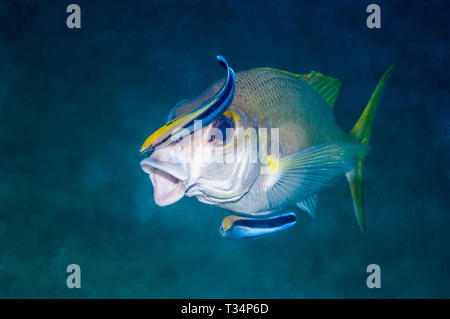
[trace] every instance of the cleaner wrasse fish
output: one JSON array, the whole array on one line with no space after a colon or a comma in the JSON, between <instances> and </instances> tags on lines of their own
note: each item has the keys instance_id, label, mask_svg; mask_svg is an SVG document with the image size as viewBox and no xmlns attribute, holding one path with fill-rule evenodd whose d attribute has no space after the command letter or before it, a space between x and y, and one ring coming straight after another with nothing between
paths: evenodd
<instances>
[{"instance_id":1,"label":"cleaner wrasse fish","mask_svg":"<svg viewBox=\"0 0 450 319\"><path fill-rule=\"evenodd\" d=\"M248 218L240 216L231 215L224 218L221 225L220 230L221 234L225 237L236 238L248 238L257 237L282 230L292 226L296 223L296 215L290 211L289 213L285 213L266 218Z\"/></svg>"},{"instance_id":2,"label":"cleaner wrasse fish","mask_svg":"<svg viewBox=\"0 0 450 319\"><path fill-rule=\"evenodd\" d=\"M188 135L194 131L195 120L202 120L204 126L210 123L228 107L232 100L235 86L235 75L233 70L229 66L225 58L219 55L217 58L220 64L227 69L227 78L225 84L215 96L203 103L197 108L175 119L171 120L147 138L141 148L141 152L146 152L165 145L171 141L168 139L178 131L184 129L185 134L178 134L177 138L180 139L184 136Z\"/></svg>"}]
</instances>

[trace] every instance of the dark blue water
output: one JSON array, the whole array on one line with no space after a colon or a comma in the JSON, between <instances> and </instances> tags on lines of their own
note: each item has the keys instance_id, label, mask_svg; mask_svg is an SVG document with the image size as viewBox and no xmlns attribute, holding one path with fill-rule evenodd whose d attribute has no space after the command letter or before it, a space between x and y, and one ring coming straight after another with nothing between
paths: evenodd
<instances>
[{"instance_id":1,"label":"dark blue water","mask_svg":"<svg viewBox=\"0 0 450 319\"><path fill-rule=\"evenodd\" d=\"M449 124L450 118L448 1L378 1L382 11L382 29L367 29L365 8L371 1L77 1L82 11L82 28L70 30L65 26L69 1L0 1L0 297L44 297L195 298L250 297L279 298L344 297L359 298L450 297L449 204ZM373 127L370 152L365 165L365 207L367 232L360 232L355 221L349 191L344 179L321 192L315 221L301 213L294 228L255 240L224 240L217 228L226 211L186 198L164 209L154 205L151 184L139 166L139 149L145 138L165 121L169 109L181 99L193 97L224 74L214 58L218 54L224 55L236 71L265 66L303 73L315 70L338 78L344 83L335 108L337 119L344 129L350 129L361 113L382 73L391 63L397 66L388 84ZM66 265L79 264L82 271L82 289L66 288ZM366 266L373 263L381 266L381 289L366 288Z\"/></svg>"}]
</instances>

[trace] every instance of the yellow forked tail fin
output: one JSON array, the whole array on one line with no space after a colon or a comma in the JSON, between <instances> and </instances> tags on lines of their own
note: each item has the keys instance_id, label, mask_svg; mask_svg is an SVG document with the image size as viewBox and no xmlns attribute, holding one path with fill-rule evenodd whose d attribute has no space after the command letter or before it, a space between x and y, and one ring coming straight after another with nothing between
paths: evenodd
<instances>
[{"instance_id":1,"label":"yellow forked tail fin","mask_svg":"<svg viewBox=\"0 0 450 319\"><path fill-rule=\"evenodd\" d=\"M371 130L376 111L378 107L382 94L384 88L390 73L394 66L390 66L381 78L370 99L361 116L349 134L353 136L359 143L368 143L370 138ZM352 196L355 214L359 227L363 232L365 228L363 209L363 165L365 156L360 156L354 169L346 174Z\"/></svg>"}]
</instances>

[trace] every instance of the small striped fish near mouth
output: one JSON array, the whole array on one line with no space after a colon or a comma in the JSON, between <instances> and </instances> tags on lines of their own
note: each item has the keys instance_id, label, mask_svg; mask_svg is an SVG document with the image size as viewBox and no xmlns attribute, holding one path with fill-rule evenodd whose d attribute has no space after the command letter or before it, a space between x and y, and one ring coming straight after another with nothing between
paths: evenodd
<instances>
[{"instance_id":1,"label":"small striped fish near mouth","mask_svg":"<svg viewBox=\"0 0 450 319\"><path fill-rule=\"evenodd\" d=\"M289 212L266 218L251 218L233 215L228 216L223 219L220 229L222 236L232 238L250 238L257 237L280 231L293 226L296 222L296 214Z\"/></svg>"}]
</instances>

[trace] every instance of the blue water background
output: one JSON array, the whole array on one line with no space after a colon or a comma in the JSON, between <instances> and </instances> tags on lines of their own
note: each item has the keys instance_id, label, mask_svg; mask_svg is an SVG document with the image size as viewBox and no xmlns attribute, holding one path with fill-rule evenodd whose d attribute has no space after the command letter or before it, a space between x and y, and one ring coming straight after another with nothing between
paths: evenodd
<instances>
[{"instance_id":1,"label":"blue water background","mask_svg":"<svg viewBox=\"0 0 450 319\"><path fill-rule=\"evenodd\" d=\"M374 1L141 1L77 1L82 11L82 29L70 31L66 26L66 6L73 1L16 1L0 1L0 298L74 298L363 298L450 297L449 123L450 119L448 1L376 1L382 9L382 29L367 29L365 6ZM265 66L303 73L315 70L340 79L343 84L335 109L338 122L348 131L356 122L382 73L392 64L397 65L388 84L373 126L370 153L365 163L365 207L367 232L361 233L355 221L350 195L344 179L321 192L316 220L300 213L295 227L264 238L240 241L222 239L217 225L228 212L190 198L163 209L154 204L150 180L139 168L139 149L145 138L165 121L169 109L180 100L194 96L225 75L214 58L218 54L224 55L236 71ZM82 268L82 289L67 289L65 267L74 262ZM381 265L382 289L366 288L366 266L373 263Z\"/></svg>"}]
</instances>

